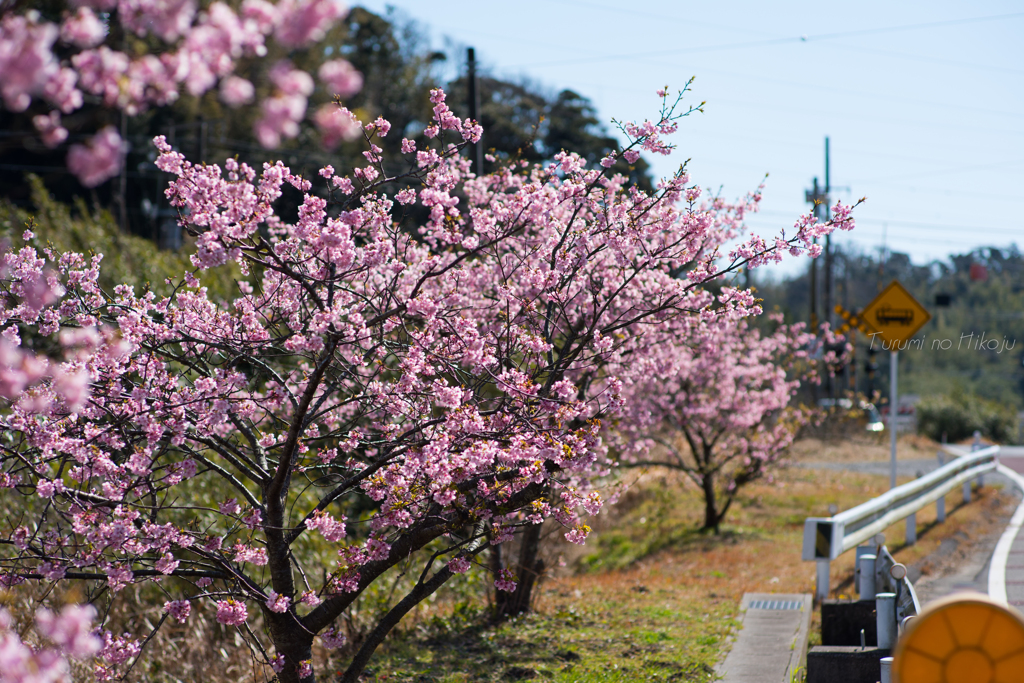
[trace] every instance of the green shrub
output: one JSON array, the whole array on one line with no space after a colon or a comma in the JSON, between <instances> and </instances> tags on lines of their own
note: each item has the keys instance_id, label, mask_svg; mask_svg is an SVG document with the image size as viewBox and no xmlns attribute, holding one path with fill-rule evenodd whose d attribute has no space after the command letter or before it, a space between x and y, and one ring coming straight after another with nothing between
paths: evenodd
<instances>
[{"instance_id":1,"label":"green shrub","mask_svg":"<svg viewBox=\"0 0 1024 683\"><path fill-rule=\"evenodd\" d=\"M975 431L980 431L983 436L997 443L1007 443L1012 441L1016 435L1017 421L1014 411L1010 408L956 388L951 394L927 397L917 407L917 431L939 442L944 434L949 442L956 442L970 438Z\"/></svg>"}]
</instances>

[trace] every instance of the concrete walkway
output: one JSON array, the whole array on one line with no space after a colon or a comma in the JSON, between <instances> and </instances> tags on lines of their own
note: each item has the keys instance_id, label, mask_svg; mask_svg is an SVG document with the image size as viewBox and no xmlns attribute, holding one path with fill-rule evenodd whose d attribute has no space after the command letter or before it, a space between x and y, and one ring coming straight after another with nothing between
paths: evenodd
<instances>
[{"instance_id":1,"label":"concrete walkway","mask_svg":"<svg viewBox=\"0 0 1024 683\"><path fill-rule=\"evenodd\" d=\"M813 597L809 594L771 594L749 593L744 595L741 604L742 626L728 656L717 668L725 683L789 683L793 673L805 662Z\"/></svg>"}]
</instances>

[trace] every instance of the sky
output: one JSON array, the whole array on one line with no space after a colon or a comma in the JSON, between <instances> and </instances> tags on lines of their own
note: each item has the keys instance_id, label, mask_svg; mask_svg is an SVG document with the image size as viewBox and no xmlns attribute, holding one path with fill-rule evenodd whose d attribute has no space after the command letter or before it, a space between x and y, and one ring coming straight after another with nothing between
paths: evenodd
<instances>
[{"instance_id":1,"label":"sky","mask_svg":"<svg viewBox=\"0 0 1024 683\"><path fill-rule=\"evenodd\" d=\"M673 156L650 158L657 175L668 175L688 158L692 181L735 199L755 189L768 173L761 211L747 221L752 231L769 237L792 225L798 215L808 210L804 195L816 176L824 183L824 137L830 138L832 196L847 202L868 198L855 212L858 228L835 238L837 244L875 253L882 247L908 254L918 265L981 247L1024 246L1024 219L1019 208L1024 195L1024 6L1017 2L860 2L855 3L671 2L660 0L518 0L512 3L483 0L367 0L358 4L381 14L391 6L400 18L417 22L435 49L449 50L449 77L464 66L464 47L473 46L484 71L505 79L527 79L553 93L568 87L592 99L602 121L648 119L657 115L656 90L666 85L674 92L696 76L686 103L706 102L703 111L682 120ZM774 277L790 275L807 266L803 257L772 268Z\"/></svg>"}]
</instances>

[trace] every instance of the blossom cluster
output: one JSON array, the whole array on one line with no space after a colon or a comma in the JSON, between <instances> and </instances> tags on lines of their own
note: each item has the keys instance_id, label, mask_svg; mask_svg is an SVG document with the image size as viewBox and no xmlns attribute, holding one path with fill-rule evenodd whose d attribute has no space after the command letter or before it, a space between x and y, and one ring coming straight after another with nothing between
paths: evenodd
<instances>
[{"instance_id":1,"label":"blossom cluster","mask_svg":"<svg viewBox=\"0 0 1024 683\"><path fill-rule=\"evenodd\" d=\"M256 91L253 83L235 72L242 58L264 56L270 39L289 49L304 48L323 39L330 28L347 13L343 0L245 0L236 6L217 0L201 11L196 0L83 0L71 2L59 24L46 20L36 9L18 12L19 4L6 6L0 16L0 98L9 111L24 112L35 102L53 109L32 118L43 143L52 149L70 137L60 118L81 108L91 98L133 117L151 106L164 106L175 102L183 92L198 97L220 85L220 99L233 108L253 101ZM283 138L296 137L314 84L311 76L282 62L270 69L275 90L261 103L262 115L255 124L255 134L264 147L277 147ZM69 147L67 166L87 188L97 186L120 172L126 145L114 127L105 127L84 143ZM349 96L361 89L362 77L346 60L336 59L323 63L319 75L329 95ZM353 137L353 128L334 105L326 105L315 117L327 141ZM114 21L125 33L151 41L145 55L122 51L123 41L106 45Z\"/></svg>"},{"instance_id":2,"label":"blossom cluster","mask_svg":"<svg viewBox=\"0 0 1024 683\"><path fill-rule=\"evenodd\" d=\"M93 632L93 624L97 615L95 608L90 605L80 606L72 604L66 606L56 613L40 607L35 616L35 631L48 641L48 645L32 646L23 642L15 629L11 615L6 609L0 607L0 661L2 665L0 678L11 683L53 683L71 680L68 658L77 659L87 659L99 654L104 644Z\"/></svg>"}]
</instances>

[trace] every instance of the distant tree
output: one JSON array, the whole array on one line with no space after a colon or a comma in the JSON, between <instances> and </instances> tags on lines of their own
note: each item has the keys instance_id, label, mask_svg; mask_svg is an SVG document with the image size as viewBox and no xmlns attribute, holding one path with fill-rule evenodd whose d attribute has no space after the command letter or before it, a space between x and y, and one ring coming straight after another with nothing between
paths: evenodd
<instances>
[{"instance_id":1,"label":"distant tree","mask_svg":"<svg viewBox=\"0 0 1024 683\"><path fill-rule=\"evenodd\" d=\"M741 488L770 475L801 428L812 418L815 409L791 405L801 381L819 381L821 364L832 368L839 359L835 353L815 354L814 347L821 343L800 324L793 326L780 325L779 316L774 316L776 329L768 335L750 327L746 321L724 317L681 337L675 346L666 346L666 353L648 368L647 379L631 386L627 400L629 415L619 436L623 462L634 467L662 466L682 472L700 489L704 500L703 529L717 532ZM826 328L822 333L826 343L836 342Z\"/></svg>"},{"instance_id":2,"label":"distant tree","mask_svg":"<svg viewBox=\"0 0 1024 683\"><path fill-rule=\"evenodd\" d=\"M1016 246L1005 248L986 247L923 264L914 264L907 253L889 252L881 261L877 254L860 252L848 246L836 250L834 280L836 289L833 300L854 312L862 310L891 280L899 280L930 312L933 318L918 334L926 339L922 349L914 348L900 353L900 392L925 396L947 396L955 383L967 392L1017 410L1024 409L1024 318L1018 312L1024 309L1024 256ZM757 288L767 310L779 310L788 322L808 321L809 285L806 272L777 282L758 281ZM855 334L857 363L850 366L858 391L869 394L869 386L884 397L888 391L887 355L875 342L876 361L880 368L869 383L864 363L868 362L869 340L859 333ZM992 339L1007 340L996 349L975 348L984 333L986 342ZM983 281L971 278L971 265L983 267L989 276ZM948 297L949 306L937 306L936 298L940 293Z\"/></svg>"}]
</instances>

